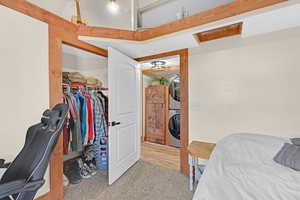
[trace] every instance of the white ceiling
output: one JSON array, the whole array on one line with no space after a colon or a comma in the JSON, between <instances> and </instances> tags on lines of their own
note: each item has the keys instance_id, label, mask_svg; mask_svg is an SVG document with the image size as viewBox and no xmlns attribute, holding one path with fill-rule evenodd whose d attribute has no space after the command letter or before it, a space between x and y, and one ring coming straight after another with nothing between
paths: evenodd
<instances>
[{"instance_id":1,"label":"white ceiling","mask_svg":"<svg viewBox=\"0 0 300 200\"><path fill-rule=\"evenodd\" d=\"M144 62L141 62L141 69L145 70L146 69L151 69L152 65L151 62L154 61L158 60L163 61L167 62L166 63L166 65L164 66L168 67L179 66L180 62L180 60L179 56L171 56L173 57L169 57L158 59L149 60Z\"/></svg>"},{"instance_id":2,"label":"white ceiling","mask_svg":"<svg viewBox=\"0 0 300 200\"><path fill-rule=\"evenodd\" d=\"M152 40L140 42L133 41L117 40L101 38L81 36L80 39L102 48L112 47L134 58L146 56L180 49L197 47L206 43L200 44L198 43L194 36L195 33L243 21L244 22L244 26L242 35L237 37L244 38L273 31L300 26L300 0L290 0L290 1L266 8L258 10L245 14L229 18L213 23L193 28L194 29L187 30Z\"/></svg>"}]
</instances>

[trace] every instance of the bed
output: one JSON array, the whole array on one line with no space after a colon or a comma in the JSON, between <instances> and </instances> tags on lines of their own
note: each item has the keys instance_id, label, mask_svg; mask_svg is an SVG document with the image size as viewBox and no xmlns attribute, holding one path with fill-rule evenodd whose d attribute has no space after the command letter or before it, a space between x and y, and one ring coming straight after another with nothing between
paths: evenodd
<instances>
[{"instance_id":1,"label":"bed","mask_svg":"<svg viewBox=\"0 0 300 200\"><path fill-rule=\"evenodd\" d=\"M235 134L225 138L219 142L214 150L206 167L205 171L200 180L194 195L193 200L300 200L300 172L291 169L280 165L274 162L273 158L285 143L290 143L289 138L284 138L251 134Z\"/></svg>"}]
</instances>

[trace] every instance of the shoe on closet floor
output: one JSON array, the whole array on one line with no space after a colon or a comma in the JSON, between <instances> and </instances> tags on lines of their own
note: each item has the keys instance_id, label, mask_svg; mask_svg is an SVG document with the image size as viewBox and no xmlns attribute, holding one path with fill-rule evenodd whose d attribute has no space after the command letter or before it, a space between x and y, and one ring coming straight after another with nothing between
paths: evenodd
<instances>
[{"instance_id":1,"label":"shoe on closet floor","mask_svg":"<svg viewBox=\"0 0 300 200\"><path fill-rule=\"evenodd\" d=\"M71 185L72 184L79 184L81 182L82 178L80 174L80 168L78 162L75 160L71 160L64 163L64 173L68 179Z\"/></svg>"},{"instance_id":2,"label":"shoe on closet floor","mask_svg":"<svg viewBox=\"0 0 300 200\"><path fill-rule=\"evenodd\" d=\"M89 165L86 163L84 163L84 164L86 168L90 174L91 175L93 176L97 174L96 170L93 169L91 165Z\"/></svg>"},{"instance_id":3,"label":"shoe on closet floor","mask_svg":"<svg viewBox=\"0 0 300 200\"><path fill-rule=\"evenodd\" d=\"M78 164L80 168L80 174L83 179L86 179L91 178L92 174L91 176L88 166L84 163L82 159L80 158L81 159L77 159Z\"/></svg>"},{"instance_id":4,"label":"shoe on closet floor","mask_svg":"<svg viewBox=\"0 0 300 200\"><path fill-rule=\"evenodd\" d=\"M64 187L67 187L69 185L69 181L67 177L66 178L65 174L63 174L63 179Z\"/></svg>"}]
</instances>

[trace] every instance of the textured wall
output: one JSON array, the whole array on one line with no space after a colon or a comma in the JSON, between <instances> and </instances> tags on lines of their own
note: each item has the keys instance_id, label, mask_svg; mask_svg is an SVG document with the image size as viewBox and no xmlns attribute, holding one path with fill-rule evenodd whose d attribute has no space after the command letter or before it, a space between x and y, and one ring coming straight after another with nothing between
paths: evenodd
<instances>
[{"instance_id":1,"label":"textured wall","mask_svg":"<svg viewBox=\"0 0 300 200\"><path fill-rule=\"evenodd\" d=\"M299 62L300 43L299 30L295 31L287 31L284 33L277 33L246 39L232 39L216 41L211 43L203 44L198 48L190 50L191 55L189 59L190 100L190 141L194 140L198 140L215 142L224 137L233 133L246 132L288 137L295 136L300 137L300 81L299 77L300 73Z\"/></svg>"},{"instance_id":2,"label":"textured wall","mask_svg":"<svg viewBox=\"0 0 300 200\"><path fill-rule=\"evenodd\" d=\"M0 108L1 112L0 119L1 123L0 130L1 135L0 146L0 158L6 159L11 162L19 152L23 146L27 129L32 125L39 122L43 111L49 107L49 84L48 61L48 25L46 24L2 6L0 6L0 19L6 19L1 22L2 27L6 27L0 29L0 61L1 69L0 77L1 99ZM39 194L43 194L49 191L49 176L47 172L46 179L46 183Z\"/></svg>"}]
</instances>

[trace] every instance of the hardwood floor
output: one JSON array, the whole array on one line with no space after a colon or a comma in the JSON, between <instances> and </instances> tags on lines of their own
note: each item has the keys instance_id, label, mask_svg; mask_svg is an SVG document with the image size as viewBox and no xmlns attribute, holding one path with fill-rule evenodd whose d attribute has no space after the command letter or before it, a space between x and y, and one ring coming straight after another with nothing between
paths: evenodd
<instances>
[{"instance_id":1,"label":"hardwood floor","mask_svg":"<svg viewBox=\"0 0 300 200\"><path fill-rule=\"evenodd\" d=\"M148 162L158 165L173 169L180 170L180 150L179 148L171 147L166 145L154 144L156 143L143 142L142 144L141 159Z\"/></svg>"}]
</instances>

